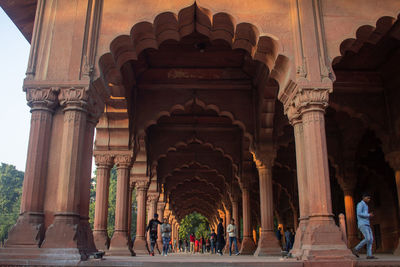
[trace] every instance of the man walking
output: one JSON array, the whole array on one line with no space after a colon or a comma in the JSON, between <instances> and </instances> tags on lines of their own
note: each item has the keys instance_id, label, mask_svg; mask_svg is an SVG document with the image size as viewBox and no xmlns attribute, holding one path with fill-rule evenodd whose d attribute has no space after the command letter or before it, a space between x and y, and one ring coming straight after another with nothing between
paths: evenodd
<instances>
[{"instance_id":1,"label":"man walking","mask_svg":"<svg viewBox=\"0 0 400 267\"><path fill-rule=\"evenodd\" d=\"M158 215L156 212L153 219L151 219L146 229L146 231L151 231L149 232L150 236L150 245L151 243L150 251L150 255L153 256L154 256L154 247L156 243L157 239L157 232L158 224L162 224L158 219Z\"/></svg>"},{"instance_id":2,"label":"man walking","mask_svg":"<svg viewBox=\"0 0 400 267\"><path fill-rule=\"evenodd\" d=\"M210 240L211 250L211 254L216 254L216 244L217 236L215 232L214 233L214 229L211 230Z\"/></svg>"},{"instance_id":3,"label":"man walking","mask_svg":"<svg viewBox=\"0 0 400 267\"><path fill-rule=\"evenodd\" d=\"M224 228L222 224L223 220L221 217L219 220L219 223L217 227L217 253L222 256L223 255L222 252L223 248L225 245L224 232Z\"/></svg>"},{"instance_id":4,"label":"man walking","mask_svg":"<svg viewBox=\"0 0 400 267\"><path fill-rule=\"evenodd\" d=\"M168 255L168 251L171 234L171 226L168 222L168 218L164 218L163 224L161 226L162 237L163 245L163 250L162 255L166 256Z\"/></svg>"},{"instance_id":5,"label":"man walking","mask_svg":"<svg viewBox=\"0 0 400 267\"><path fill-rule=\"evenodd\" d=\"M227 227L227 232L229 236L229 253L230 257L232 254L231 249L232 251L232 242L235 246L235 255L239 255L237 244L236 231L236 227L234 221L234 219L232 218L230 223Z\"/></svg>"},{"instance_id":6,"label":"man walking","mask_svg":"<svg viewBox=\"0 0 400 267\"><path fill-rule=\"evenodd\" d=\"M370 218L374 216L373 212L369 212L367 204L370 202L371 198L370 194L364 193L361 201L357 205L357 214L358 228L363 233L364 238L353 250L352 248L352 253L357 257L359 257L358 252L364 245L367 245L367 259L377 259L377 257L373 256L372 253L373 235L370 226Z\"/></svg>"}]
</instances>

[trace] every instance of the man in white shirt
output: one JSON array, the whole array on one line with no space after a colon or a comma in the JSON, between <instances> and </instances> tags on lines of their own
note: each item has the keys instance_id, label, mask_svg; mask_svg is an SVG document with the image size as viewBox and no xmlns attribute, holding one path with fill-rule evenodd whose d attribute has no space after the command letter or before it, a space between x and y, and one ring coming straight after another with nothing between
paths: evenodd
<instances>
[{"instance_id":1,"label":"man in white shirt","mask_svg":"<svg viewBox=\"0 0 400 267\"><path fill-rule=\"evenodd\" d=\"M237 244L236 231L236 227L234 223L234 219L231 219L231 221L229 225L227 227L227 232L229 236L229 253L230 257L232 253L231 251L232 243L234 243L235 247L236 254L234 255L239 255Z\"/></svg>"}]
</instances>

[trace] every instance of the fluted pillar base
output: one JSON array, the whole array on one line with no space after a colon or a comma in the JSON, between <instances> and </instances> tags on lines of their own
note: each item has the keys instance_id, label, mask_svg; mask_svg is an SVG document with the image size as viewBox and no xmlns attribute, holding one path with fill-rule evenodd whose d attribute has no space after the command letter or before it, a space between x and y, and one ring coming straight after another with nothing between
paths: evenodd
<instances>
[{"instance_id":1,"label":"fluted pillar base","mask_svg":"<svg viewBox=\"0 0 400 267\"><path fill-rule=\"evenodd\" d=\"M138 237L135 239L134 248L137 255L148 255L149 253L148 249L147 248L147 243L144 237Z\"/></svg>"},{"instance_id":2,"label":"fluted pillar base","mask_svg":"<svg viewBox=\"0 0 400 267\"><path fill-rule=\"evenodd\" d=\"M249 236L250 237L243 237L242 244L240 250L240 254L243 255L253 255L256 249L256 246L253 239Z\"/></svg>"},{"instance_id":3,"label":"fluted pillar base","mask_svg":"<svg viewBox=\"0 0 400 267\"><path fill-rule=\"evenodd\" d=\"M254 256L277 256L281 255L281 248L279 242L276 237L275 233L272 231L261 231L260 233L260 237L257 248L254 254Z\"/></svg>"},{"instance_id":4,"label":"fluted pillar base","mask_svg":"<svg viewBox=\"0 0 400 267\"><path fill-rule=\"evenodd\" d=\"M5 247L27 247L36 248L40 246L43 240L45 231L44 228L44 213L39 213L27 212L20 215L15 225L11 229L8 234L8 238L5 243Z\"/></svg>"},{"instance_id":5,"label":"fluted pillar base","mask_svg":"<svg viewBox=\"0 0 400 267\"><path fill-rule=\"evenodd\" d=\"M100 250L104 251L108 250L110 244L110 240L107 233L107 230L94 230L93 233L94 242L96 246L97 249Z\"/></svg>"},{"instance_id":6,"label":"fluted pillar base","mask_svg":"<svg viewBox=\"0 0 400 267\"><path fill-rule=\"evenodd\" d=\"M107 255L118 256L136 256L135 252L131 249L130 243L128 235L126 231L120 231L116 230L111 238L109 250L107 251Z\"/></svg>"},{"instance_id":7,"label":"fluted pillar base","mask_svg":"<svg viewBox=\"0 0 400 267\"><path fill-rule=\"evenodd\" d=\"M342 259L347 259L352 260L356 258L347 247L342 238L342 234L340 230L336 225L330 216L322 217L324 216L320 216L310 218L304 233L301 248L298 255L302 260L329 260L333 259L337 260Z\"/></svg>"}]
</instances>

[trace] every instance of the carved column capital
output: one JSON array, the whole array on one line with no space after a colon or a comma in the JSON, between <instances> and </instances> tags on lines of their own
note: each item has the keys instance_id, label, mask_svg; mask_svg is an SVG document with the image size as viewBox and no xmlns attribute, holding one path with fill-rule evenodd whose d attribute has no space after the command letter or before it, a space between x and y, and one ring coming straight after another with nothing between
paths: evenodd
<instances>
[{"instance_id":1,"label":"carved column capital","mask_svg":"<svg viewBox=\"0 0 400 267\"><path fill-rule=\"evenodd\" d=\"M154 203L158 201L159 195L160 194L154 193L150 193L148 194L147 195L147 201L150 203Z\"/></svg>"},{"instance_id":2,"label":"carved column capital","mask_svg":"<svg viewBox=\"0 0 400 267\"><path fill-rule=\"evenodd\" d=\"M132 156L129 154L116 154L114 160L117 167L118 168L128 168L132 166Z\"/></svg>"},{"instance_id":3,"label":"carved column capital","mask_svg":"<svg viewBox=\"0 0 400 267\"><path fill-rule=\"evenodd\" d=\"M295 107L299 110L301 114L308 111L312 110L316 110L324 112L328 105L330 88L303 88L298 91L294 99L293 99Z\"/></svg>"},{"instance_id":4,"label":"carved column capital","mask_svg":"<svg viewBox=\"0 0 400 267\"><path fill-rule=\"evenodd\" d=\"M108 154L96 154L96 152L94 156L95 160L95 163L97 167L109 168L113 166L113 162L114 158L112 155Z\"/></svg>"},{"instance_id":5,"label":"carved column capital","mask_svg":"<svg viewBox=\"0 0 400 267\"><path fill-rule=\"evenodd\" d=\"M38 87L32 88L28 87L23 89L26 91L26 97L28 104L31 108L31 111L38 110L44 110L53 112L55 107L57 104L57 99L58 89L54 87Z\"/></svg>"},{"instance_id":6,"label":"carved column capital","mask_svg":"<svg viewBox=\"0 0 400 267\"><path fill-rule=\"evenodd\" d=\"M87 111L86 109L89 96L88 88L84 86L72 86L68 87L60 87L60 92L58 96L59 101L60 105L64 107L64 111L69 109L80 110L85 112Z\"/></svg>"},{"instance_id":7,"label":"carved column capital","mask_svg":"<svg viewBox=\"0 0 400 267\"><path fill-rule=\"evenodd\" d=\"M389 164L393 170L398 171L400 170L400 151L394 151L385 155L385 158L386 160Z\"/></svg>"},{"instance_id":8,"label":"carved column capital","mask_svg":"<svg viewBox=\"0 0 400 267\"><path fill-rule=\"evenodd\" d=\"M149 186L149 182L148 179L141 179L139 180L135 180L135 186L137 191L145 191L147 190Z\"/></svg>"}]
</instances>

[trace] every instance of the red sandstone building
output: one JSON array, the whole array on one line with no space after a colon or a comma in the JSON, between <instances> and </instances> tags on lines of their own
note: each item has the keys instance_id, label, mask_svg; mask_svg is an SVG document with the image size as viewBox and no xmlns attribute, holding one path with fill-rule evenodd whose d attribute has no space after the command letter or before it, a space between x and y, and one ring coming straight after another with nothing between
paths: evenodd
<instances>
[{"instance_id":1,"label":"red sandstone building","mask_svg":"<svg viewBox=\"0 0 400 267\"><path fill-rule=\"evenodd\" d=\"M292 254L303 260L354 260L350 250L358 241L355 206L364 191L372 193L375 216L371 223L375 235L374 247L377 252L397 252L399 244L400 140L400 23L398 19L400 4L398 0L251 0L181 0L171 1L87 0L75 1L15 0L0 4L32 45L24 87L32 114L28 153L20 216L0 254L0 262L13 256L20 259L36 257L70 260L84 258L97 249L106 251L107 255L129 255L146 253L144 230L147 210L169 217L176 239L180 219L194 211L203 213L214 227L219 217L243 222L241 254L276 255L281 251L273 231L275 222L298 230ZM118 175L115 232L113 236L107 236L108 191L110 170L116 164ZM97 166L96 208L94 229L90 229L88 222L90 175L93 155ZM133 188L137 191L138 214L135 246L131 247L129 223ZM345 223L339 228L338 213L345 213ZM252 236L256 229L259 233L257 244Z\"/></svg>"}]
</instances>

